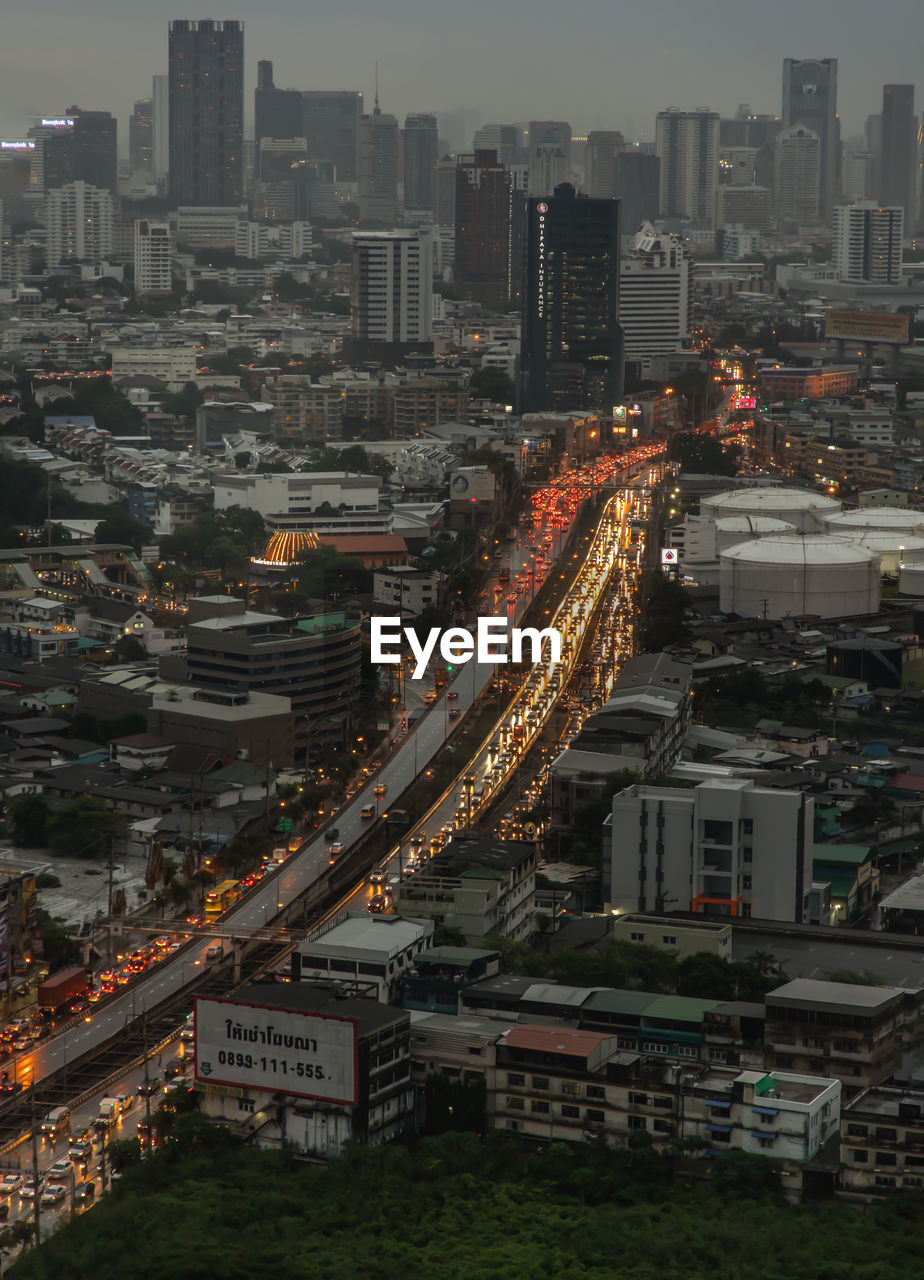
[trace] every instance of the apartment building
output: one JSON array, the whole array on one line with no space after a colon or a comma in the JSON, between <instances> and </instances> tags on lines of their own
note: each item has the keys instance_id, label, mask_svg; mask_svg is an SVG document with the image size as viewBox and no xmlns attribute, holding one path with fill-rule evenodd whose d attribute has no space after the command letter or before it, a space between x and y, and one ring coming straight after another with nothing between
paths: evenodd
<instances>
[{"instance_id":1,"label":"apartment building","mask_svg":"<svg viewBox=\"0 0 924 1280\"><path fill-rule=\"evenodd\" d=\"M521 941L529 936L534 929L534 900L537 853L535 844L523 842L506 842L490 838L455 837L436 855L394 887L393 902L397 914L413 918L426 918L461 931L470 946L490 934Z\"/></svg>"},{"instance_id":2,"label":"apartment building","mask_svg":"<svg viewBox=\"0 0 924 1280\"><path fill-rule=\"evenodd\" d=\"M846 1104L841 1115L841 1185L844 1191L864 1198L885 1195L895 1191L920 1192L924 1185L924 1088L919 1084L900 1083L890 1086L872 1086L863 1090Z\"/></svg>"},{"instance_id":3,"label":"apartment building","mask_svg":"<svg viewBox=\"0 0 924 1280\"><path fill-rule=\"evenodd\" d=\"M406 973L412 970L414 958L430 947L434 928L433 920L415 920L392 915L371 916L365 911L346 911L310 934L296 948L291 957L292 978L299 980L354 980L375 988L377 998L384 1003L394 1002Z\"/></svg>"},{"instance_id":4,"label":"apartment building","mask_svg":"<svg viewBox=\"0 0 924 1280\"><path fill-rule=\"evenodd\" d=\"M723 916L752 916L801 923L805 918L812 879L813 800L804 793L757 787L751 779L711 779L692 789L634 785L614 796L611 820L604 827L603 894L616 910L662 913L667 908Z\"/></svg>"},{"instance_id":5,"label":"apartment building","mask_svg":"<svg viewBox=\"0 0 924 1280\"><path fill-rule=\"evenodd\" d=\"M845 1096L851 1097L870 1085L879 1084L897 1071L905 1043L919 1034L921 1013L919 993L902 988L869 986L800 978L786 984L766 996L765 1044L767 1069L810 1072L821 1069L843 1081Z\"/></svg>"}]
</instances>

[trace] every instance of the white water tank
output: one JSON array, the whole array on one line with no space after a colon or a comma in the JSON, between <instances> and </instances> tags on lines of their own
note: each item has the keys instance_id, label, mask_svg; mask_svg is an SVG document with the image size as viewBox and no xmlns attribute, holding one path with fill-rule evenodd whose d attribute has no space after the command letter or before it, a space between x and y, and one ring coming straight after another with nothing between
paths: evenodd
<instances>
[{"instance_id":1,"label":"white water tank","mask_svg":"<svg viewBox=\"0 0 924 1280\"><path fill-rule=\"evenodd\" d=\"M720 518L714 523L716 556L729 547L750 539L794 532L796 527L791 523L768 516L739 515Z\"/></svg>"},{"instance_id":2,"label":"white water tank","mask_svg":"<svg viewBox=\"0 0 924 1280\"><path fill-rule=\"evenodd\" d=\"M794 526L800 533L818 532L822 527L825 517L834 515L841 510L841 503L837 500L810 490L779 488L751 488L728 491L702 498L700 504L700 513L716 521L725 517L740 516L764 516L779 519Z\"/></svg>"},{"instance_id":3,"label":"white water tank","mask_svg":"<svg viewBox=\"0 0 924 1280\"><path fill-rule=\"evenodd\" d=\"M830 618L869 614L878 611L880 599L880 563L877 554L854 543L818 535L788 534L751 540L729 548L720 554L720 607L723 613L741 613L756 617L779 618L807 615Z\"/></svg>"},{"instance_id":4,"label":"white water tank","mask_svg":"<svg viewBox=\"0 0 924 1280\"><path fill-rule=\"evenodd\" d=\"M924 538L917 534L879 529L866 530L841 528L835 534L833 530L826 536L851 542L871 551L880 556L880 570L882 574L891 573L898 573L902 566L924 563Z\"/></svg>"},{"instance_id":5,"label":"white water tank","mask_svg":"<svg viewBox=\"0 0 924 1280\"><path fill-rule=\"evenodd\" d=\"M833 532L876 530L910 534L924 534L924 512L906 508L868 507L844 511L825 518L825 527Z\"/></svg>"}]
</instances>

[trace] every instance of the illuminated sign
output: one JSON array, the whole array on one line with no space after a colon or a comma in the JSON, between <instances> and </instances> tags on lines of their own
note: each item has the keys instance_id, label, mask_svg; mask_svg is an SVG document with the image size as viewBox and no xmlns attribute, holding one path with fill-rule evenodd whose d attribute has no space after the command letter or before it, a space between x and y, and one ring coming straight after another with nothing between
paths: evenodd
<instances>
[{"instance_id":1,"label":"illuminated sign","mask_svg":"<svg viewBox=\"0 0 924 1280\"><path fill-rule=\"evenodd\" d=\"M536 207L538 218L538 243L537 247L538 261L537 294L537 315L540 319L544 318L545 300L544 296L545 280L545 224L549 206L544 202L540 202Z\"/></svg>"},{"instance_id":2,"label":"illuminated sign","mask_svg":"<svg viewBox=\"0 0 924 1280\"><path fill-rule=\"evenodd\" d=\"M0 140L0 149L10 151L31 151L35 149L36 143L31 140Z\"/></svg>"},{"instance_id":3,"label":"illuminated sign","mask_svg":"<svg viewBox=\"0 0 924 1280\"><path fill-rule=\"evenodd\" d=\"M357 1063L356 1024L350 1019L221 999L198 997L195 1008L195 1077L198 1081L295 1095L354 1106L357 1101Z\"/></svg>"},{"instance_id":4,"label":"illuminated sign","mask_svg":"<svg viewBox=\"0 0 924 1280\"><path fill-rule=\"evenodd\" d=\"M909 318L907 314L898 314L858 311L828 310L825 316L825 337L871 342L885 342L906 345L909 340Z\"/></svg>"},{"instance_id":5,"label":"illuminated sign","mask_svg":"<svg viewBox=\"0 0 924 1280\"><path fill-rule=\"evenodd\" d=\"M612 415L615 422L625 422L627 411L625 405L621 405L617 406L613 406Z\"/></svg>"},{"instance_id":6,"label":"illuminated sign","mask_svg":"<svg viewBox=\"0 0 924 1280\"><path fill-rule=\"evenodd\" d=\"M72 128L75 123L74 118L43 118L41 121L41 127L48 128Z\"/></svg>"},{"instance_id":7,"label":"illuminated sign","mask_svg":"<svg viewBox=\"0 0 924 1280\"><path fill-rule=\"evenodd\" d=\"M678 553L676 549L670 548L661 548L661 565L676 565L678 562Z\"/></svg>"}]
</instances>

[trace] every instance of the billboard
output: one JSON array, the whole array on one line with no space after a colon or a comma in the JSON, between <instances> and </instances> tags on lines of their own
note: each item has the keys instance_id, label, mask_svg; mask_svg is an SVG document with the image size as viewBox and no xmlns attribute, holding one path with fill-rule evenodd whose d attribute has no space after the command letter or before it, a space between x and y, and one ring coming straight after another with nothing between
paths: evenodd
<instances>
[{"instance_id":1,"label":"billboard","mask_svg":"<svg viewBox=\"0 0 924 1280\"><path fill-rule=\"evenodd\" d=\"M357 1039L355 1022L348 1018L210 997L198 997L195 1006L195 1079L200 1082L257 1089L347 1105L357 1104Z\"/></svg>"},{"instance_id":2,"label":"billboard","mask_svg":"<svg viewBox=\"0 0 924 1280\"><path fill-rule=\"evenodd\" d=\"M875 343L880 342L906 345L909 340L909 317L905 314L897 314L859 311L827 310L825 317L825 337Z\"/></svg>"},{"instance_id":3,"label":"billboard","mask_svg":"<svg viewBox=\"0 0 924 1280\"><path fill-rule=\"evenodd\" d=\"M661 548L661 564L669 566L678 564L679 558L676 548Z\"/></svg>"}]
</instances>

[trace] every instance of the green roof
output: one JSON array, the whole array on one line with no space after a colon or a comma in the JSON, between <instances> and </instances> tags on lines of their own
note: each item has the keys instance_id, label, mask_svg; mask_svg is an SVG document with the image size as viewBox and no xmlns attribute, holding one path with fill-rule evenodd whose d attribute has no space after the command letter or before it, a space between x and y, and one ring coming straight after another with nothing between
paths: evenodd
<instances>
[{"instance_id":1,"label":"green roof","mask_svg":"<svg viewBox=\"0 0 924 1280\"><path fill-rule=\"evenodd\" d=\"M301 619L295 625L295 630L311 633L321 633L336 629L343 629L346 625L346 615L342 612L314 616Z\"/></svg>"},{"instance_id":2,"label":"green roof","mask_svg":"<svg viewBox=\"0 0 924 1280\"><path fill-rule=\"evenodd\" d=\"M782 727L783 722L779 720L765 718L757 721L756 728L760 730L777 729Z\"/></svg>"},{"instance_id":3,"label":"green roof","mask_svg":"<svg viewBox=\"0 0 924 1280\"><path fill-rule=\"evenodd\" d=\"M816 681L828 688L838 690L842 690L859 682L853 678L815 673L806 673L799 677L803 683L808 683Z\"/></svg>"},{"instance_id":4,"label":"green roof","mask_svg":"<svg viewBox=\"0 0 924 1280\"><path fill-rule=\"evenodd\" d=\"M506 872L479 864L469 865L469 866L458 874L458 879L471 878L481 880L494 880L501 881L506 878Z\"/></svg>"},{"instance_id":5,"label":"green roof","mask_svg":"<svg viewBox=\"0 0 924 1280\"><path fill-rule=\"evenodd\" d=\"M643 1015L647 1024L654 1018L660 1021L701 1023L705 1013L719 1005L721 1001L671 995L660 995L654 997Z\"/></svg>"},{"instance_id":6,"label":"green roof","mask_svg":"<svg viewBox=\"0 0 924 1280\"><path fill-rule=\"evenodd\" d=\"M654 994L637 991L613 989L594 992L581 1005L582 1010L596 1010L617 1014L642 1016L654 1000L662 998Z\"/></svg>"},{"instance_id":7,"label":"green roof","mask_svg":"<svg viewBox=\"0 0 924 1280\"><path fill-rule=\"evenodd\" d=\"M871 846L855 844L837 844L815 843L813 847L813 862L834 865L839 865L860 867L872 857L874 852Z\"/></svg>"}]
</instances>

